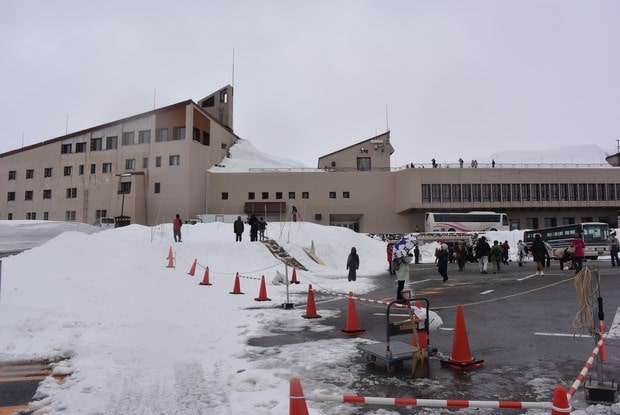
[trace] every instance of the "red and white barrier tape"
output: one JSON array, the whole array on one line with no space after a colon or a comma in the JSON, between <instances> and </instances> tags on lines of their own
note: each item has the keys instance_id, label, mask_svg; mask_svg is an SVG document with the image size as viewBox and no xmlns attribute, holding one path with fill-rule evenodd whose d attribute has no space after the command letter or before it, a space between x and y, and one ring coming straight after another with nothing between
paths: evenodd
<instances>
[{"instance_id":1,"label":"red and white barrier tape","mask_svg":"<svg viewBox=\"0 0 620 415\"><path fill-rule=\"evenodd\" d=\"M388 305L391 301L376 300L359 297L351 296L348 294L331 291L324 290L318 289L313 289L313 292L317 293L322 293L326 295L337 296L349 298L349 297L355 300L368 303L384 305ZM408 308L406 304L394 303L393 307ZM414 305L414 307L418 307Z\"/></svg>"},{"instance_id":2,"label":"red and white barrier tape","mask_svg":"<svg viewBox=\"0 0 620 415\"><path fill-rule=\"evenodd\" d=\"M569 401L572 398L578 389L581 383L584 379L592 365L601 348L604 344L606 337L606 333L601 333L600 338L581 371L577 378L567 393Z\"/></svg>"}]
</instances>

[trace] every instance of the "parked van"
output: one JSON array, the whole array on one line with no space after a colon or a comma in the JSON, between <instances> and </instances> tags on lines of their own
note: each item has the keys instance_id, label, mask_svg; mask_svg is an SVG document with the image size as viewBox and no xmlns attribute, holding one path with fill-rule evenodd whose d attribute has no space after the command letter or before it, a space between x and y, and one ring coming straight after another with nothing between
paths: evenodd
<instances>
[{"instance_id":1,"label":"parked van","mask_svg":"<svg viewBox=\"0 0 620 415\"><path fill-rule=\"evenodd\" d=\"M96 221L96 225L105 229L111 228L115 228L116 227L116 223L115 218L111 217L101 217Z\"/></svg>"}]
</instances>

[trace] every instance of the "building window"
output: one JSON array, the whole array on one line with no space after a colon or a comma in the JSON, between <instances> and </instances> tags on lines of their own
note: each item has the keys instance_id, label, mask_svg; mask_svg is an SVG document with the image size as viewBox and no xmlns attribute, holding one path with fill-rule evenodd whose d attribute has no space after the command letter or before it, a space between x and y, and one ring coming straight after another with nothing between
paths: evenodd
<instances>
[{"instance_id":1,"label":"building window","mask_svg":"<svg viewBox=\"0 0 620 415\"><path fill-rule=\"evenodd\" d=\"M221 199L224 200L228 200L229 196L228 192L222 192L221 195Z\"/></svg>"},{"instance_id":2,"label":"building window","mask_svg":"<svg viewBox=\"0 0 620 415\"><path fill-rule=\"evenodd\" d=\"M101 151L102 149L102 138L92 138L90 141L90 151Z\"/></svg>"},{"instance_id":3,"label":"building window","mask_svg":"<svg viewBox=\"0 0 620 415\"><path fill-rule=\"evenodd\" d=\"M169 156L169 166L179 166L180 164L180 155L173 155Z\"/></svg>"},{"instance_id":4,"label":"building window","mask_svg":"<svg viewBox=\"0 0 620 415\"><path fill-rule=\"evenodd\" d=\"M531 184L530 188L531 192L531 201L539 201L540 199L540 185L538 184Z\"/></svg>"},{"instance_id":5,"label":"building window","mask_svg":"<svg viewBox=\"0 0 620 415\"><path fill-rule=\"evenodd\" d=\"M43 199L51 199L52 197L52 190L50 189L44 189L43 192Z\"/></svg>"},{"instance_id":6,"label":"building window","mask_svg":"<svg viewBox=\"0 0 620 415\"><path fill-rule=\"evenodd\" d=\"M65 221L75 221L76 219L76 211L66 211L65 214Z\"/></svg>"},{"instance_id":7,"label":"building window","mask_svg":"<svg viewBox=\"0 0 620 415\"><path fill-rule=\"evenodd\" d=\"M174 127L173 130L173 140L184 140L185 138L185 128L184 126L182 127Z\"/></svg>"},{"instance_id":8,"label":"building window","mask_svg":"<svg viewBox=\"0 0 620 415\"><path fill-rule=\"evenodd\" d=\"M52 177L52 168L50 167L44 169L44 177Z\"/></svg>"},{"instance_id":9,"label":"building window","mask_svg":"<svg viewBox=\"0 0 620 415\"><path fill-rule=\"evenodd\" d=\"M64 176L71 176L72 174L72 166L64 166Z\"/></svg>"},{"instance_id":10,"label":"building window","mask_svg":"<svg viewBox=\"0 0 620 415\"><path fill-rule=\"evenodd\" d=\"M33 179L34 177L34 169L27 169L26 172L26 179Z\"/></svg>"},{"instance_id":11,"label":"building window","mask_svg":"<svg viewBox=\"0 0 620 415\"><path fill-rule=\"evenodd\" d=\"M160 182L156 182L155 184L154 182L154 193L156 194L160 193L161 185L161 183Z\"/></svg>"},{"instance_id":12,"label":"building window","mask_svg":"<svg viewBox=\"0 0 620 415\"><path fill-rule=\"evenodd\" d=\"M151 133L151 131L149 130L140 130L138 136L138 140L139 144L143 144L150 143Z\"/></svg>"},{"instance_id":13,"label":"building window","mask_svg":"<svg viewBox=\"0 0 620 415\"><path fill-rule=\"evenodd\" d=\"M86 143L84 142L78 142L80 143L76 143L76 153L82 153L86 152Z\"/></svg>"},{"instance_id":14,"label":"building window","mask_svg":"<svg viewBox=\"0 0 620 415\"><path fill-rule=\"evenodd\" d=\"M122 145L131 145L135 144L134 132L132 131L130 132L123 132L122 137Z\"/></svg>"},{"instance_id":15,"label":"building window","mask_svg":"<svg viewBox=\"0 0 620 415\"><path fill-rule=\"evenodd\" d=\"M148 168L149 158L147 157L143 157L142 162L142 168L144 169Z\"/></svg>"},{"instance_id":16,"label":"building window","mask_svg":"<svg viewBox=\"0 0 620 415\"><path fill-rule=\"evenodd\" d=\"M302 199L309 199L309 192L305 191L303 192L302 193Z\"/></svg>"},{"instance_id":17,"label":"building window","mask_svg":"<svg viewBox=\"0 0 620 415\"><path fill-rule=\"evenodd\" d=\"M465 202L471 202L472 200L472 195L471 184L463 184L461 185L462 193L462 201Z\"/></svg>"},{"instance_id":18,"label":"building window","mask_svg":"<svg viewBox=\"0 0 620 415\"><path fill-rule=\"evenodd\" d=\"M199 129L194 127L192 131L192 140L195 141L200 142L200 131Z\"/></svg>"},{"instance_id":19,"label":"building window","mask_svg":"<svg viewBox=\"0 0 620 415\"><path fill-rule=\"evenodd\" d=\"M441 185L439 184L432 184L431 186L431 190L432 202L441 202Z\"/></svg>"},{"instance_id":20,"label":"building window","mask_svg":"<svg viewBox=\"0 0 620 415\"><path fill-rule=\"evenodd\" d=\"M12 170L8 172L8 180L16 180L16 170Z\"/></svg>"},{"instance_id":21,"label":"building window","mask_svg":"<svg viewBox=\"0 0 620 415\"><path fill-rule=\"evenodd\" d=\"M550 191L551 201L559 201L559 184L551 184L550 187Z\"/></svg>"},{"instance_id":22,"label":"building window","mask_svg":"<svg viewBox=\"0 0 620 415\"><path fill-rule=\"evenodd\" d=\"M431 192L430 185L428 184L422 184L421 187L422 202L425 203L430 203L431 199Z\"/></svg>"},{"instance_id":23,"label":"building window","mask_svg":"<svg viewBox=\"0 0 620 415\"><path fill-rule=\"evenodd\" d=\"M330 191L329 194L329 198L332 199L336 199L336 192L334 191Z\"/></svg>"},{"instance_id":24,"label":"building window","mask_svg":"<svg viewBox=\"0 0 620 415\"><path fill-rule=\"evenodd\" d=\"M119 189L118 194L127 194L131 193L131 182L120 182L119 185Z\"/></svg>"},{"instance_id":25,"label":"building window","mask_svg":"<svg viewBox=\"0 0 620 415\"><path fill-rule=\"evenodd\" d=\"M25 199L26 201L30 201L33 200L33 191L25 191Z\"/></svg>"},{"instance_id":26,"label":"building window","mask_svg":"<svg viewBox=\"0 0 620 415\"><path fill-rule=\"evenodd\" d=\"M587 201L588 199L588 193L587 184L583 183L579 183L581 184L578 184L579 188L579 201Z\"/></svg>"},{"instance_id":27,"label":"building window","mask_svg":"<svg viewBox=\"0 0 620 415\"><path fill-rule=\"evenodd\" d=\"M528 184L523 184L521 185L522 195L522 201L526 201L529 202L530 200L530 185ZM535 229L533 228L528 228L531 229Z\"/></svg>"},{"instance_id":28,"label":"building window","mask_svg":"<svg viewBox=\"0 0 620 415\"><path fill-rule=\"evenodd\" d=\"M255 198L255 193L253 192L248 192L248 199L250 200L254 200Z\"/></svg>"},{"instance_id":29,"label":"building window","mask_svg":"<svg viewBox=\"0 0 620 415\"><path fill-rule=\"evenodd\" d=\"M607 184L607 196L609 201L615 201L616 199L615 188L615 184Z\"/></svg>"},{"instance_id":30,"label":"building window","mask_svg":"<svg viewBox=\"0 0 620 415\"><path fill-rule=\"evenodd\" d=\"M472 187L472 196L473 202L481 202L481 185L479 184L473 184Z\"/></svg>"},{"instance_id":31,"label":"building window","mask_svg":"<svg viewBox=\"0 0 620 415\"><path fill-rule=\"evenodd\" d=\"M491 200L491 185L487 183L486 183L482 185L482 201L485 202L490 202Z\"/></svg>"},{"instance_id":32,"label":"building window","mask_svg":"<svg viewBox=\"0 0 620 415\"><path fill-rule=\"evenodd\" d=\"M511 185L509 184L502 184L501 187L502 187L501 192L501 196L502 200L507 202L511 201Z\"/></svg>"},{"instance_id":33,"label":"building window","mask_svg":"<svg viewBox=\"0 0 620 415\"><path fill-rule=\"evenodd\" d=\"M276 200L281 200L283 197L283 193L281 192L276 192L275 196Z\"/></svg>"},{"instance_id":34,"label":"building window","mask_svg":"<svg viewBox=\"0 0 620 415\"><path fill-rule=\"evenodd\" d=\"M350 192L348 191L343 191L342 197L345 199L349 199L350 197Z\"/></svg>"},{"instance_id":35,"label":"building window","mask_svg":"<svg viewBox=\"0 0 620 415\"><path fill-rule=\"evenodd\" d=\"M498 184L491 184L490 187L490 192L491 200L494 201L501 201L501 186Z\"/></svg>"},{"instance_id":36,"label":"building window","mask_svg":"<svg viewBox=\"0 0 620 415\"><path fill-rule=\"evenodd\" d=\"M543 201L547 201L546 202L550 201L550 188L549 184L542 184L540 185L541 199L539 200Z\"/></svg>"},{"instance_id":37,"label":"building window","mask_svg":"<svg viewBox=\"0 0 620 415\"><path fill-rule=\"evenodd\" d=\"M117 136L111 136L106 138L106 149L108 150L117 149L117 143L118 139Z\"/></svg>"},{"instance_id":38,"label":"building window","mask_svg":"<svg viewBox=\"0 0 620 415\"><path fill-rule=\"evenodd\" d=\"M584 223L589 222L593 222L593 218L591 217L581 217L581 222Z\"/></svg>"},{"instance_id":39,"label":"building window","mask_svg":"<svg viewBox=\"0 0 620 415\"><path fill-rule=\"evenodd\" d=\"M157 167L161 167L162 156L158 156L157 155L156 160L155 166Z\"/></svg>"},{"instance_id":40,"label":"building window","mask_svg":"<svg viewBox=\"0 0 620 415\"><path fill-rule=\"evenodd\" d=\"M108 162L109 163L102 163L102 173L111 173L112 171L112 163Z\"/></svg>"},{"instance_id":41,"label":"building window","mask_svg":"<svg viewBox=\"0 0 620 415\"><path fill-rule=\"evenodd\" d=\"M72 144L62 144L61 147L61 154L68 154L72 153Z\"/></svg>"},{"instance_id":42,"label":"building window","mask_svg":"<svg viewBox=\"0 0 620 415\"><path fill-rule=\"evenodd\" d=\"M451 185L449 184L442 184L442 200L445 202L449 202L452 200L451 193Z\"/></svg>"},{"instance_id":43,"label":"building window","mask_svg":"<svg viewBox=\"0 0 620 415\"><path fill-rule=\"evenodd\" d=\"M569 185L565 183L563 183L559 185L560 193L560 200L563 201L568 201L569 199Z\"/></svg>"},{"instance_id":44,"label":"building window","mask_svg":"<svg viewBox=\"0 0 620 415\"><path fill-rule=\"evenodd\" d=\"M166 128L161 128L156 130L156 136L155 141L158 142L163 142L168 141L168 129Z\"/></svg>"},{"instance_id":45,"label":"building window","mask_svg":"<svg viewBox=\"0 0 620 415\"><path fill-rule=\"evenodd\" d=\"M526 218L526 228L529 229L537 229L539 228L538 223L538 218Z\"/></svg>"},{"instance_id":46,"label":"building window","mask_svg":"<svg viewBox=\"0 0 620 415\"><path fill-rule=\"evenodd\" d=\"M597 194L597 189L596 184L590 184L592 183L588 184L588 200L591 201L595 201L598 199Z\"/></svg>"},{"instance_id":47,"label":"building window","mask_svg":"<svg viewBox=\"0 0 620 415\"><path fill-rule=\"evenodd\" d=\"M461 185L459 184L452 184L452 201L455 202L460 202L461 200Z\"/></svg>"},{"instance_id":48,"label":"building window","mask_svg":"<svg viewBox=\"0 0 620 415\"><path fill-rule=\"evenodd\" d=\"M547 228L550 227L556 227L557 225L557 219L554 217L548 217L543 219L543 227Z\"/></svg>"},{"instance_id":49,"label":"building window","mask_svg":"<svg viewBox=\"0 0 620 415\"><path fill-rule=\"evenodd\" d=\"M221 149L227 149L227 144L225 143L221 143Z\"/></svg>"},{"instance_id":50,"label":"building window","mask_svg":"<svg viewBox=\"0 0 620 415\"><path fill-rule=\"evenodd\" d=\"M367 171L371 170L371 158L369 157L358 157L357 160L357 170L360 171Z\"/></svg>"},{"instance_id":51,"label":"building window","mask_svg":"<svg viewBox=\"0 0 620 415\"><path fill-rule=\"evenodd\" d=\"M76 198L77 196L77 188L67 188L66 191L66 198Z\"/></svg>"},{"instance_id":52,"label":"building window","mask_svg":"<svg viewBox=\"0 0 620 415\"><path fill-rule=\"evenodd\" d=\"M7 195L7 201L15 201L15 192L8 192Z\"/></svg>"},{"instance_id":53,"label":"building window","mask_svg":"<svg viewBox=\"0 0 620 415\"><path fill-rule=\"evenodd\" d=\"M29 220L36 220L36 212L27 212L26 217Z\"/></svg>"},{"instance_id":54,"label":"building window","mask_svg":"<svg viewBox=\"0 0 620 415\"><path fill-rule=\"evenodd\" d=\"M96 219L99 219L103 217L107 217L107 210L103 209L97 209L96 212Z\"/></svg>"},{"instance_id":55,"label":"building window","mask_svg":"<svg viewBox=\"0 0 620 415\"><path fill-rule=\"evenodd\" d=\"M578 199L578 185L576 184L569 184L569 197L570 201L577 201Z\"/></svg>"},{"instance_id":56,"label":"building window","mask_svg":"<svg viewBox=\"0 0 620 415\"><path fill-rule=\"evenodd\" d=\"M78 168L78 175L83 175L84 173L84 165L79 165Z\"/></svg>"},{"instance_id":57,"label":"building window","mask_svg":"<svg viewBox=\"0 0 620 415\"><path fill-rule=\"evenodd\" d=\"M519 184L513 184L511 185L512 189L512 200L516 202L520 202L521 200L521 185Z\"/></svg>"},{"instance_id":58,"label":"building window","mask_svg":"<svg viewBox=\"0 0 620 415\"><path fill-rule=\"evenodd\" d=\"M96 164L91 164L90 167L90 174L96 174Z\"/></svg>"},{"instance_id":59,"label":"building window","mask_svg":"<svg viewBox=\"0 0 620 415\"><path fill-rule=\"evenodd\" d=\"M43 219L45 220L49 220L49 212L44 212L43 215Z\"/></svg>"},{"instance_id":60,"label":"building window","mask_svg":"<svg viewBox=\"0 0 620 415\"><path fill-rule=\"evenodd\" d=\"M135 168L135 159L126 159L125 162L125 169L128 170L134 170Z\"/></svg>"},{"instance_id":61,"label":"building window","mask_svg":"<svg viewBox=\"0 0 620 415\"><path fill-rule=\"evenodd\" d=\"M269 198L269 193L267 192L262 192L261 196L262 200L270 199Z\"/></svg>"},{"instance_id":62,"label":"building window","mask_svg":"<svg viewBox=\"0 0 620 415\"><path fill-rule=\"evenodd\" d=\"M295 199L296 197L295 192L288 192L288 199Z\"/></svg>"},{"instance_id":63,"label":"building window","mask_svg":"<svg viewBox=\"0 0 620 415\"><path fill-rule=\"evenodd\" d=\"M202 135L202 144L206 146L210 146L210 134L207 132L203 132Z\"/></svg>"}]
</instances>

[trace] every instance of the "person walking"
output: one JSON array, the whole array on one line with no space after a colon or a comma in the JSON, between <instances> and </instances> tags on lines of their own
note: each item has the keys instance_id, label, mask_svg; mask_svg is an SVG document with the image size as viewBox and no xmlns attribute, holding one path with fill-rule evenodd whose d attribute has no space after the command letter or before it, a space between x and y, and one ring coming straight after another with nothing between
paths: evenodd
<instances>
[{"instance_id":1,"label":"person walking","mask_svg":"<svg viewBox=\"0 0 620 415\"><path fill-rule=\"evenodd\" d=\"M543 268L544 268L545 260L547 256L547 249L540 235L541 234L536 234L531 248L533 258L536 263L537 268L536 275L544 275Z\"/></svg>"},{"instance_id":2,"label":"person walking","mask_svg":"<svg viewBox=\"0 0 620 415\"><path fill-rule=\"evenodd\" d=\"M447 244L443 243L440 247L437 256L438 261L437 262L438 270L439 274L443 277L443 281L444 283L448 281L448 276L447 271L449 259L449 252Z\"/></svg>"},{"instance_id":3,"label":"person walking","mask_svg":"<svg viewBox=\"0 0 620 415\"><path fill-rule=\"evenodd\" d=\"M455 254L455 258L457 262L459 271L464 271L464 269L468 254L467 249L464 243L459 243L456 245Z\"/></svg>"},{"instance_id":4,"label":"person walking","mask_svg":"<svg viewBox=\"0 0 620 415\"><path fill-rule=\"evenodd\" d=\"M173 221L173 231L174 241L177 242L182 242L181 239L181 232L182 222L179 214L176 214L175 218Z\"/></svg>"},{"instance_id":5,"label":"person walking","mask_svg":"<svg viewBox=\"0 0 620 415\"><path fill-rule=\"evenodd\" d=\"M258 240L258 236L259 222L255 214L253 212L250 216L250 217L248 222L250 226L250 241L253 242Z\"/></svg>"},{"instance_id":6,"label":"person walking","mask_svg":"<svg viewBox=\"0 0 620 415\"><path fill-rule=\"evenodd\" d=\"M501 245L503 253L502 260L503 264L505 265L509 265L509 253L510 247L507 240L506 239L502 245Z\"/></svg>"},{"instance_id":7,"label":"person walking","mask_svg":"<svg viewBox=\"0 0 620 415\"><path fill-rule=\"evenodd\" d=\"M415 244L413 251L414 251L415 263L415 264L419 264L420 262L420 252L419 248L417 244Z\"/></svg>"},{"instance_id":8,"label":"person walking","mask_svg":"<svg viewBox=\"0 0 620 415\"><path fill-rule=\"evenodd\" d=\"M522 240L519 240L517 244L518 256L518 266L523 266L523 262L524 256L525 258L527 254L526 250L525 245Z\"/></svg>"},{"instance_id":9,"label":"person walking","mask_svg":"<svg viewBox=\"0 0 620 415\"><path fill-rule=\"evenodd\" d=\"M360 260L355 247L352 247L350 253L347 258L346 269L348 269L348 281L356 281L356 272L359 267Z\"/></svg>"},{"instance_id":10,"label":"person walking","mask_svg":"<svg viewBox=\"0 0 620 415\"><path fill-rule=\"evenodd\" d=\"M572 264L576 274L582 269L582 264L584 252L586 246L582 238L582 234L578 233L574 239L571 242L569 246L569 252L571 256ZM570 250L575 250L571 254Z\"/></svg>"},{"instance_id":11,"label":"person walking","mask_svg":"<svg viewBox=\"0 0 620 415\"><path fill-rule=\"evenodd\" d=\"M490 262L493 264L493 273L495 274L500 272L503 255L503 250L500 244L499 246L499 241L495 240L490 250L489 257Z\"/></svg>"},{"instance_id":12,"label":"person walking","mask_svg":"<svg viewBox=\"0 0 620 415\"><path fill-rule=\"evenodd\" d=\"M393 266L396 272L397 284L397 289L396 300L403 304L403 300L402 292L404 288L405 283L409 281L410 267L409 265L412 261L412 257L410 253L403 258L395 258Z\"/></svg>"},{"instance_id":13,"label":"person walking","mask_svg":"<svg viewBox=\"0 0 620 415\"><path fill-rule=\"evenodd\" d=\"M394 276L395 272L392 265L393 251L393 249L394 243L390 241L387 245L386 250L387 259L389 267L389 274Z\"/></svg>"},{"instance_id":14,"label":"person walking","mask_svg":"<svg viewBox=\"0 0 620 415\"><path fill-rule=\"evenodd\" d=\"M260 217L258 224L259 239L260 241L264 241L265 237L265 232L267 225L267 224L263 217Z\"/></svg>"},{"instance_id":15,"label":"person walking","mask_svg":"<svg viewBox=\"0 0 620 415\"><path fill-rule=\"evenodd\" d=\"M236 241L241 243L242 239L242 235L244 231L244 224L241 218L241 216L237 216L239 217L234 221L233 225L233 229L236 236Z\"/></svg>"},{"instance_id":16,"label":"person walking","mask_svg":"<svg viewBox=\"0 0 620 415\"><path fill-rule=\"evenodd\" d=\"M620 243L616 235L616 231L614 231L610 233L609 243L611 260L612 267L619 266L620 266L620 260L618 256L618 252L620 248Z\"/></svg>"},{"instance_id":17,"label":"person walking","mask_svg":"<svg viewBox=\"0 0 620 415\"><path fill-rule=\"evenodd\" d=\"M488 274L487 270L490 250L490 245L489 245L485 236L481 236L478 240L476 246L476 257L479 262L480 274Z\"/></svg>"}]
</instances>

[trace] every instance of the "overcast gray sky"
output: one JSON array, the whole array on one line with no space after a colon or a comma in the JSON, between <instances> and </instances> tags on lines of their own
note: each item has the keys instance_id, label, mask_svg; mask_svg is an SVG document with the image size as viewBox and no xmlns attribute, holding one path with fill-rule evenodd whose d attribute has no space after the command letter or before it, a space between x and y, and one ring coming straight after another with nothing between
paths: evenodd
<instances>
[{"instance_id":1,"label":"overcast gray sky","mask_svg":"<svg viewBox=\"0 0 620 415\"><path fill-rule=\"evenodd\" d=\"M78 0L25 0L0 3L0 66L1 116L0 153L63 135L68 125L69 133L188 99L197 100L232 82L234 49L235 132L263 152L315 166L319 157L390 129L394 150L392 164L439 162L479 159L504 150L547 149L590 143L612 152L620 136L620 1L521 1L321 1L209 1L110 0L97 2Z\"/></svg>"}]
</instances>

